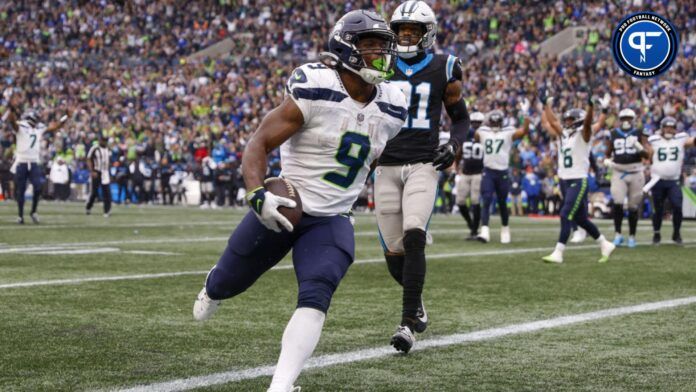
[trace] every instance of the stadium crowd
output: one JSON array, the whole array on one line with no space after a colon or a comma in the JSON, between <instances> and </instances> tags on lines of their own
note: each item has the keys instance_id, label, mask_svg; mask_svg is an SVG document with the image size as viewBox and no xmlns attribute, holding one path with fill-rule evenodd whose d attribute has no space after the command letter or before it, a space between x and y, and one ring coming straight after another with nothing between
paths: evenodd
<instances>
[{"instance_id":1,"label":"stadium crowd","mask_svg":"<svg viewBox=\"0 0 696 392\"><path fill-rule=\"evenodd\" d=\"M139 202L173 202L185 196L182 183L189 174L202 182L213 182L218 203L239 203L238 190L244 186L238 169L244 145L262 117L282 100L285 83L294 67L318 55L336 18L350 9L375 8L389 16L399 1L250 1L220 0L216 2L154 1L45 1L33 0L18 3L4 2L0 7L0 116L7 108L10 91L20 89L27 95L26 105L39 109L45 123L73 108L77 111L64 131L46 135L42 143L47 172L61 159L70 170L69 181L78 185L87 183L85 155L100 133L109 137L113 179L120 189L114 200L118 201L126 196ZM637 113L636 126L653 132L665 114L677 117L679 129L696 134L696 17L696 4L691 1L633 1L623 7L609 1L504 2L451 0L433 3L439 26L437 50L454 54L463 59L465 97L471 111L505 110L508 124L518 123L517 102L523 97L531 97L541 83L552 87L557 112L582 104L588 88L596 95L611 93L613 106L606 127L612 126L620 109L630 107ZM668 73L656 79L640 80L625 76L614 63L608 44L613 28L624 15L648 8L670 19L680 29L679 57ZM511 196L537 194L545 209L558 197L554 146L540 129L540 113L533 113L531 135L519 143L512 157L518 182ZM585 44L561 59L541 55L540 42L569 26L590 26ZM11 197L9 168L13 154L13 135L4 123L0 129L0 183L7 198ZM188 56L226 38L234 49L220 58L194 60ZM443 176L441 210L447 211L454 176ZM278 152L272 155L269 175L280 172ZM600 138L592 149L599 162L606 148ZM598 165L596 175L598 187L605 181L605 170ZM686 160L688 166L696 162L693 153ZM688 181L696 185L693 172Z\"/></svg>"}]
</instances>

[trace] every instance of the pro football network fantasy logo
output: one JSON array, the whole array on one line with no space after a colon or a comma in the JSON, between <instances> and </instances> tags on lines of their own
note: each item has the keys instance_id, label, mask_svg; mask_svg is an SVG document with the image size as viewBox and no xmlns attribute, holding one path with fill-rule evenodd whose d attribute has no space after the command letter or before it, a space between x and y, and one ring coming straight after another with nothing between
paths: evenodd
<instances>
[{"instance_id":1,"label":"pro football network fantasy logo","mask_svg":"<svg viewBox=\"0 0 696 392\"><path fill-rule=\"evenodd\" d=\"M677 31L670 21L657 14L650 12L640 12L628 16L621 21L613 32L612 41L613 54L616 62L622 69L630 75L637 78L653 78L666 71L672 64L676 57L679 43Z\"/></svg>"}]
</instances>

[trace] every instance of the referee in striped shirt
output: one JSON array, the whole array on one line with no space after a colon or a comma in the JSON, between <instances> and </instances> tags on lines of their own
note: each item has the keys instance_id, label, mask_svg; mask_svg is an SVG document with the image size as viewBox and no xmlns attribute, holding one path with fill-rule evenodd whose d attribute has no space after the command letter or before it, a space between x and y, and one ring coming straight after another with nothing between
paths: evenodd
<instances>
[{"instance_id":1,"label":"referee in striped shirt","mask_svg":"<svg viewBox=\"0 0 696 392\"><path fill-rule=\"evenodd\" d=\"M86 214L91 215L91 209L98 195L99 187L101 187L104 206L104 217L109 217L111 206L110 177L109 173L110 161L110 153L107 147L107 140L104 135L100 135L98 144L94 144L90 149L87 155L87 165L90 172L90 177L91 187L90 196L86 208Z\"/></svg>"}]
</instances>

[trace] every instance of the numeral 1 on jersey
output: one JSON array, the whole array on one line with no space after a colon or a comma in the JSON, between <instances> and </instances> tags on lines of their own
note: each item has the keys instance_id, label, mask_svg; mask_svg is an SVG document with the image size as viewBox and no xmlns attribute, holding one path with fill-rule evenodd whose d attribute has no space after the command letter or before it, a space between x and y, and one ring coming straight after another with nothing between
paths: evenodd
<instances>
[{"instance_id":1,"label":"numeral 1 on jersey","mask_svg":"<svg viewBox=\"0 0 696 392\"><path fill-rule=\"evenodd\" d=\"M430 130L430 119L427 118L427 113L429 101L429 97L431 92L431 84L426 82L413 86L409 81L392 81L391 83L400 88L407 98L407 105L409 108L409 115L405 124L404 128L419 129L425 129ZM413 105L417 106L416 116L411 116L410 109Z\"/></svg>"}]
</instances>

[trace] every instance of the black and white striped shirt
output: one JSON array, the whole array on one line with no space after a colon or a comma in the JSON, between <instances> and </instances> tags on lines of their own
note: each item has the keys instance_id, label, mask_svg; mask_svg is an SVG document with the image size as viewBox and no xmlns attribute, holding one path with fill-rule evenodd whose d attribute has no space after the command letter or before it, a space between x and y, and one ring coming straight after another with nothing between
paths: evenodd
<instances>
[{"instance_id":1,"label":"black and white striped shirt","mask_svg":"<svg viewBox=\"0 0 696 392\"><path fill-rule=\"evenodd\" d=\"M99 172L103 176L109 176L110 154L109 149L105 147L100 147L97 143L90 148L86 158L91 159L93 170Z\"/></svg>"}]
</instances>

